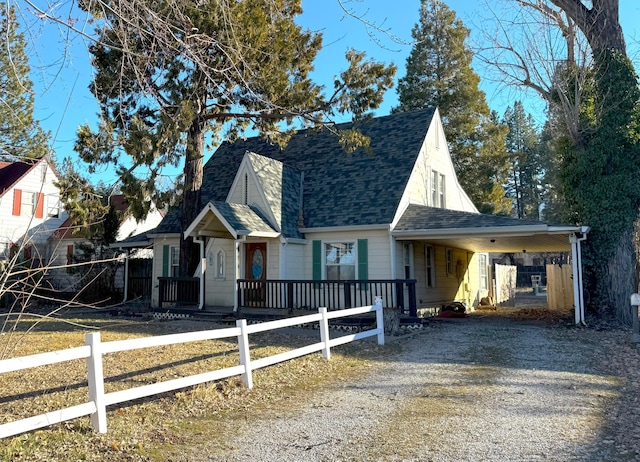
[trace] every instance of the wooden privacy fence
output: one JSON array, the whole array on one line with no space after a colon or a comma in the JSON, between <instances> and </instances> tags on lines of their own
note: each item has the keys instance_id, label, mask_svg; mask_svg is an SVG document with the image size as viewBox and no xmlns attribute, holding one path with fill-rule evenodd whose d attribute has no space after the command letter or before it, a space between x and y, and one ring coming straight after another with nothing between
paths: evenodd
<instances>
[{"instance_id":1,"label":"wooden privacy fence","mask_svg":"<svg viewBox=\"0 0 640 462\"><path fill-rule=\"evenodd\" d=\"M85 338L85 346L0 361L0 374L84 358L87 362L89 402L0 425L0 439L90 414L92 427L101 434L107 431L107 406L234 376L241 375L244 385L253 388L252 371L281 362L320 351L325 359L330 359L330 348L335 346L376 335L379 345L384 345L384 335L382 302L379 298L374 305L331 312L323 307L315 314L250 325L243 319L237 320L236 327L108 342L101 342L99 333L88 333ZM197 341L237 337L240 360L240 365L109 393L104 392L103 356L111 353ZM250 334L315 322L319 322L320 342L254 361L251 360L248 338ZM328 320L362 314L375 311L377 328L366 331L330 339Z\"/></svg>"},{"instance_id":2,"label":"wooden privacy fence","mask_svg":"<svg viewBox=\"0 0 640 462\"><path fill-rule=\"evenodd\" d=\"M574 307L573 279L572 272L572 267L569 263L561 266L548 264L546 267L547 283L547 302L549 310L559 310L570 309Z\"/></svg>"}]
</instances>

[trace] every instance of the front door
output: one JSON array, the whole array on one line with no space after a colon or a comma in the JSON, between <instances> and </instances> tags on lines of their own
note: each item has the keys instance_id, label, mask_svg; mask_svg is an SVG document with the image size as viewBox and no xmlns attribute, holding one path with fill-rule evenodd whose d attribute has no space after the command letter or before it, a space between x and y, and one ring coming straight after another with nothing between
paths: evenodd
<instances>
[{"instance_id":1,"label":"front door","mask_svg":"<svg viewBox=\"0 0 640 462\"><path fill-rule=\"evenodd\" d=\"M267 243L247 243L245 246L245 279L250 280L247 284L244 300L247 306L260 307L265 307L266 285L264 281L266 278L266 259Z\"/></svg>"}]
</instances>

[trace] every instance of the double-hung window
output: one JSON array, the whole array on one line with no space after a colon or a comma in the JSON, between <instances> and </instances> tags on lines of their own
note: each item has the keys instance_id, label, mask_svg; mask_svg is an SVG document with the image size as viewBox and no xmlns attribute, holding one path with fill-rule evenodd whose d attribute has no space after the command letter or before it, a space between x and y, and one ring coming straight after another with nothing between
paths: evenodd
<instances>
[{"instance_id":1,"label":"double-hung window","mask_svg":"<svg viewBox=\"0 0 640 462\"><path fill-rule=\"evenodd\" d=\"M434 247L427 245L425 247L426 283L426 287L429 288L435 287L435 260Z\"/></svg>"},{"instance_id":2,"label":"double-hung window","mask_svg":"<svg viewBox=\"0 0 640 462\"><path fill-rule=\"evenodd\" d=\"M21 210L23 216L33 216L35 212L36 202L36 193L30 192L22 191L21 200Z\"/></svg>"},{"instance_id":3,"label":"double-hung window","mask_svg":"<svg viewBox=\"0 0 640 462\"><path fill-rule=\"evenodd\" d=\"M55 217L55 218L59 217L60 209L60 200L58 196L48 196L47 199L47 215L50 217Z\"/></svg>"},{"instance_id":4,"label":"double-hung window","mask_svg":"<svg viewBox=\"0 0 640 462\"><path fill-rule=\"evenodd\" d=\"M356 261L354 242L334 242L332 243L325 243L325 253L324 251L326 270L326 280L356 280Z\"/></svg>"},{"instance_id":5,"label":"double-hung window","mask_svg":"<svg viewBox=\"0 0 640 462\"><path fill-rule=\"evenodd\" d=\"M180 255L180 248L176 245L172 245L170 248L170 273L171 277L177 277L179 273Z\"/></svg>"},{"instance_id":6,"label":"double-hung window","mask_svg":"<svg viewBox=\"0 0 640 462\"><path fill-rule=\"evenodd\" d=\"M445 208L446 202L446 179L445 175L434 170L431 170L431 177L430 175L431 187L430 189L431 193L431 206L441 208Z\"/></svg>"},{"instance_id":7,"label":"double-hung window","mask_svg":"<svg viewBox=\"0 0 640 462\"><path fill-rule=\"evenodd\" d=\"M487 254L479 254L479 266L480 290L488 290L489 285L488 276L488 271Z\"/></svg>"}]
</instances>

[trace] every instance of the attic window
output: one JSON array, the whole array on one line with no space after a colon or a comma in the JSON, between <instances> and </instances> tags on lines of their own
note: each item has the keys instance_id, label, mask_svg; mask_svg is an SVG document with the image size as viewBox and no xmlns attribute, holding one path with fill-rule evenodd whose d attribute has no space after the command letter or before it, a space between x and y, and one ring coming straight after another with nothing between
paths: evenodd
<instances>
[{"instance_id":1,"label":"attic window","mask_svg":"<svg viewBox=\"0 0 640 462\"><path fill-rule=\"evenodd\" d=\"M431 170L431 203L430 205L434 207L445 208L446 198L446 179L445 175L434 170Z\"/></svg>"}]
</instances>

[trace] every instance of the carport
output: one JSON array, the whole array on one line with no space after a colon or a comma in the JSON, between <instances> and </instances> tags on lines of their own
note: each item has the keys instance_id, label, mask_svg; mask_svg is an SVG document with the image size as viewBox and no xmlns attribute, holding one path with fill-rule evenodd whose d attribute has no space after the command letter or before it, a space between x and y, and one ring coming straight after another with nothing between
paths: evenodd
<instances>
[{"instance_id":1,"label":"carport","mask_svg":"<svg viewBox=\"0 0 640 462\"><path fill-rule=\"evenodd\" d=\"M561 252L571 252L573 276L573 294L576 324L585 323L583 290L581 244L586 238L590 227L571 225L556 225L538 221L524 220L503 216L479 214L410 204L392 229L391 234L395 240L423 240L445 246L455 247L476 253Z\"/></svg>"}]
</instances>

